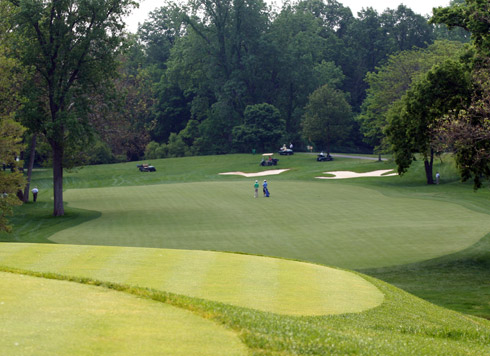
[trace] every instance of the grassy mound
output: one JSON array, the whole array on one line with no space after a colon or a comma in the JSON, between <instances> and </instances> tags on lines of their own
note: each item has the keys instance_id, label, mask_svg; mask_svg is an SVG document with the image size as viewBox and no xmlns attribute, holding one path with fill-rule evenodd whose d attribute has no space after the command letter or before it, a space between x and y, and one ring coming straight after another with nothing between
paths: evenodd
<instances>
[{"instance_id":1,"label":"grassy mound","mask_svg":"<svg viewBox=\"0 0 490 356\"><path fill-rule=\"evenodd\" d=\"M0 310L2 321L0 325L0 351L3 356L14 355L133 355L205 355L212 356L247 355L247 349L240 341L235 333L182 309L102 288L63 281L44 279L10 273L0 273Z\"/></svg>"},{"instance_id":2,"label":"grassy mound","mask_svg":"<svg viewBox=\"0 0 490 356\"><path fill-rule=\"evenodd\" d=\"M35 244L0 244L0 265L41 272L47 272L106 281L162 290L168 292L276 313L295 315L319 315L358 312L378 306L384 298L379 290L359 276L349 272L316 265L263 257L212 252L113 247Z\"/></svg>"}]
</instances>

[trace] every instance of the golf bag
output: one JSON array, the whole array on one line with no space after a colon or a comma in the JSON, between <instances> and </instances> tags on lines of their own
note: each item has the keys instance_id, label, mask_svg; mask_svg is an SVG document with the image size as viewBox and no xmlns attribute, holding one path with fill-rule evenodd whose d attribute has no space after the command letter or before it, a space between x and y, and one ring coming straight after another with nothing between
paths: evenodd
<instances>
[{"instance_id":1,"label":"golf bag","mask_svg":"<svg viewBox=\"0 0 490 356\"><path fill-rule=\"evenodd\" d=\"M264 188L265 192L265 197L269 197L270 195L269 191L267 187Z\"/></svg>"}]
</instances>

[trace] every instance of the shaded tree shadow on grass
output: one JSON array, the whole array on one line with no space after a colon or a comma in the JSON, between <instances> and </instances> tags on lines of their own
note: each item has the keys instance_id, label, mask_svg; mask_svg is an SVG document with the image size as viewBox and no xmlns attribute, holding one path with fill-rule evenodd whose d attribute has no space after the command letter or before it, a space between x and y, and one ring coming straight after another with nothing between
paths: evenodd
<instances>
[{"instance_id":1,"label":"shaded tree shadow on grass","mask_svg":"<svg viewBox=\"0 0 490 356\"><path fill-rule=\"evenodd\" d=\"M65 215L61 217L54 217L52 213L52 201L46 202L39 201L35 203L27 203L15 209L14 214L10 221L13 226L13 233L0 233L0 242L17 242L40 243L55 243L49 240L49 237L58 232L97 218L101 216L100 212L68 207L70 203L65 203Z\"/></svg>"},{"instance_id":2,"label":"shaded tree shadow on grass","mask_svg":"<svg viewBox=\"0 0 490 356\"><path fill-rule=\"evenodd\" d=\"M419 297L446 308L485 318L490 320L490 234L488 234L478 242L469 248L456 253L417 263L384 268L361 270L361 272L383 280Z\"/></svg>"}]
</instances>

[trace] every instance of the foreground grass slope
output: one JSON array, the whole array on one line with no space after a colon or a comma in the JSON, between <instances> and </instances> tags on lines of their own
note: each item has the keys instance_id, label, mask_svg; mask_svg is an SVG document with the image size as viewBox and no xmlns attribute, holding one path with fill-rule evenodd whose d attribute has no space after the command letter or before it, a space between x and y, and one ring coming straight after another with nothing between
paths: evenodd
<instances>
[{"instance_id":1,"label":"foreground grass slope","mask_svg":"<svg viewBox=\"0 0 490 356\"><path fill-rule=\"evenodd\" d=\"M183 309L107 289L75 283L38 278L17 274L0 272L0 313L2 322L0 324L0 352L3 356L26 355L46 356L51 355L170 355L181 356L196 355L217 356L242 356L247 355L247 350L235 333Z\"/></svg>"},{"instance_id":2,"label":"foreground grass slope","mask_svg":"<svg viewBox=\"0 0 490 356\"><path fill-rule=\"evenodd\" d=\"M190 310L204 318L213 320L238 332L241 340L251 355L411 355L487 355L490 351L490 321L467 316L441 308L417 298L376 279L364 277L384 294L383 303L377 307L363 312L328 316L309 316L295 317L270 313L166 292L163 287L150 289L138 287L134 285L100 281L88 278L73 277L68 275L24 270L4 266L0 269L13 275L29 275L38 277L40 285L50 286L42 279L55 280L67 280L90 285L96 285L138 296L142 300L149 299ZM44 298L36 298L37 305L41 310L51 308L53 301ZM16 311L2 309L4 318L10 319ZM14 327L21 330L29 327L28 322ZM110 354L110 350L101 347L99 354ZM83 273L86 267L80 262L78 273ZM65 292L63 284L59 293L69 294L72 286ZM132 354L128 349L118 354L127 355ZM204 355L198 350L188 354L197 355ZM70 272L77 274L75 262ZM38 333L43 330L44 324L40 323ZM75 306L76 312L80 313L81 307ZM26 352L27 355L36 355L36 352ZM97 250L104 247L92 247ZM134 306L138 310L143 306ZM144 276L149 280L152 276ZM69 307L65 312L70 313Z\"/></svg>"}]
</instances>

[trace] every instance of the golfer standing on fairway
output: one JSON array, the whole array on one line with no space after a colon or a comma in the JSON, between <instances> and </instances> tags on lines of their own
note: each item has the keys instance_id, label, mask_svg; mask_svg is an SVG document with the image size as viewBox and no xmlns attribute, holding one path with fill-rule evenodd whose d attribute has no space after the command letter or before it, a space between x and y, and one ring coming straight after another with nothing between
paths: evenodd
<instances>
[{"instance_id":1,"label":"golfer standing on fairway","mask_svg":"<svg viewBox=\"0 0 490 356\"><path fill-rule=\"evenodd\" d=\"M256 180L254 186L254 198L257 198L258 197L258 193L259 185L258 180Z\"/></svg>"},{"instance_id":2,"label":"golfer standing on fairway","mask_svg":"<svg viewBox=\"0 0 490 356\"><path fill-rule=\"evenodd\" d=\"M267 190L267 185L268 185L266 180L264 180L263 185L263 196L266 197L266 195L268 188Z\"/></svg>"}]
</instances>

